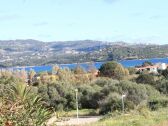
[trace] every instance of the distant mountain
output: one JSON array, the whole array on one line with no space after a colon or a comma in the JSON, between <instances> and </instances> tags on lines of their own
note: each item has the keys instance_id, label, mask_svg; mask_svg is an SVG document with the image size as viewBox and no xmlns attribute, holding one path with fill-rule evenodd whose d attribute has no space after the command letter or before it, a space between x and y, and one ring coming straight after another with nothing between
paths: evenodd
<instances>
[{"instance_id":1,"label":"distant mountain","mask_svg":"<svg viewBox=\"0 0 168 126\"><path fill-rule=\"evenodd\" d=\"M0 43L0 67L11 66L19 66L36 65L40 65L64 63L84 62L97 61L119 60L126 59L130 59L139 58L141 59L146 58L167 57L168 55L168 45L136 44L129 44L125 42L119 41L121 42L108 42L100 41L86 40L70 41L66 41L44 42L36 40L29 39L23 40L18 40L20 39L16 40L9 40L5 41L1 40Z\"/></svg>"},{"instance_id":2,"label":"distant mountain","mask_svg":"<svg viewBox=\"0 0 168 126\"><path fill-rule=\"evenodd\" d=\"M19 51L23 50L26 51L33 51L35 50L40 51L44 49L45 47L45 51L47 49L51 49L62 50L66 48L74 49L77 50L77 49L93 47L102 45L102 42L100 41L85 40L73 41L53 42L44 42L36 40L28 39L26 40L12 40L4 41L0 41L0 48L5 50L8 49Z\"/></svg>"}]
</instances>

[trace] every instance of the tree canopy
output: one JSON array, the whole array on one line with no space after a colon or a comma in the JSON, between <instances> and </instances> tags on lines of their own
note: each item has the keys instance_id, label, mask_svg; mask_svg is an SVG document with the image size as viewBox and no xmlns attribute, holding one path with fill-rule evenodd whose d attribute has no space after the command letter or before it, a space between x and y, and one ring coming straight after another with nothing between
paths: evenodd
<instances>
[{"instance_id":1,"label":"tree canopy","mask_svg":"<svg viewBox=\"0 0 168 126\"><path fill-rule=\"evenodd\" d=\"M109 77L115 79L119 79L120 80L125 76L129 74L129 71L126 69L120 64L114 61L109 62L105 63L100 67L99 72L100 70L100 76Z\"/></svg>"}]
</instances>

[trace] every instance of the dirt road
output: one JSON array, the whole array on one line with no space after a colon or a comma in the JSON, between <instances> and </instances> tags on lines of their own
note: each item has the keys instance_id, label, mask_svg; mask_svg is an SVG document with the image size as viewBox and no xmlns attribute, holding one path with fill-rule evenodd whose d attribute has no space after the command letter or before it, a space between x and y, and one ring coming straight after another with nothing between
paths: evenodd
<instances>
[{"instance_id":1,"label":"dirt road","mask_svg":"<svg viewBox=\"0 0 168 126\"><path fill-rule=\"evenodd\" d=\"M56 122L54 123L58 126L76 126L81 125L79 126L83 125L86 125L90 123L96 122L101 119L101 116L81 116L83 117L79 117L78 119L75 117L71 117L68 119L66 120L68 121L54 122L56 121L56 117L55 119L54 117L50 119L47 125L49 126L53 123Z\"/></svg>"}]
</instances>

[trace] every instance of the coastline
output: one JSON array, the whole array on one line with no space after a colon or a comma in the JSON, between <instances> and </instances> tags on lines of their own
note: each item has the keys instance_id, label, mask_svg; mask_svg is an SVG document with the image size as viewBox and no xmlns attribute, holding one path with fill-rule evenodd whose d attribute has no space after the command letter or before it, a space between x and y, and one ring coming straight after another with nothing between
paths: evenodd
<instances>
[{"instance_id":1,"label":"coastline","mask_svg":"<svg viewBox=\"0 0 168 126\"><path fill-rule=\"evenodd\" d=\"M168 59L167 57L165 58L154 58L142 59L126 60L118 60L117 62L121 63L124 67L134 67L138 65L140 65L145 61L149 61L153 63L158 63L162 62L164 63L168 63ZM12 67L0 68L3 69L12 69L17 70L26 69L26 71L30 71L28 70L32 69L39 72L40 71L50 71L54 65L40 65L42 66L38 65L40 66L16 66ZM100 62L90 62L77 63L61 64L54 64L57 65L60 67L67 67L71 69L75 67L78 63L81 67L86 68L88 67L86 66L90 64L93 63L94 66L98 69L99 69L101 65L105 62L108 62L106 61L102 62L104 61Z\"/></svg>"}]
</instances>

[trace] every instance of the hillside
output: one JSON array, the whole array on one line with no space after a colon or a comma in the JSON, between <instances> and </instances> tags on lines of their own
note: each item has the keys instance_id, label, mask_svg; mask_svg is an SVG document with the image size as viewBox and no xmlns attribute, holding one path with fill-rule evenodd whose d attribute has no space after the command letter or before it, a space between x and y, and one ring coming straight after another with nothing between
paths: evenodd
<instances>
[{"instance_id":1,"label":"hillside","mask_svg":"<svg viewBox=\"0 0 168 126\"><path fill-rule=\"evenodd\" d=\"M167 57L168 55L168 45L156 45L134 44L128 44L124 42L105 42L101 41L83 40L75 41L53 42L45 42L29 39L25 40L16 40L0 41L0 67L17 66L38 65L54 64L65 63L84 62L97 61L120 60L127 59L133 59L137 58L141 59L146 58L154 58Z\"/></svg>"}]
</instances>

